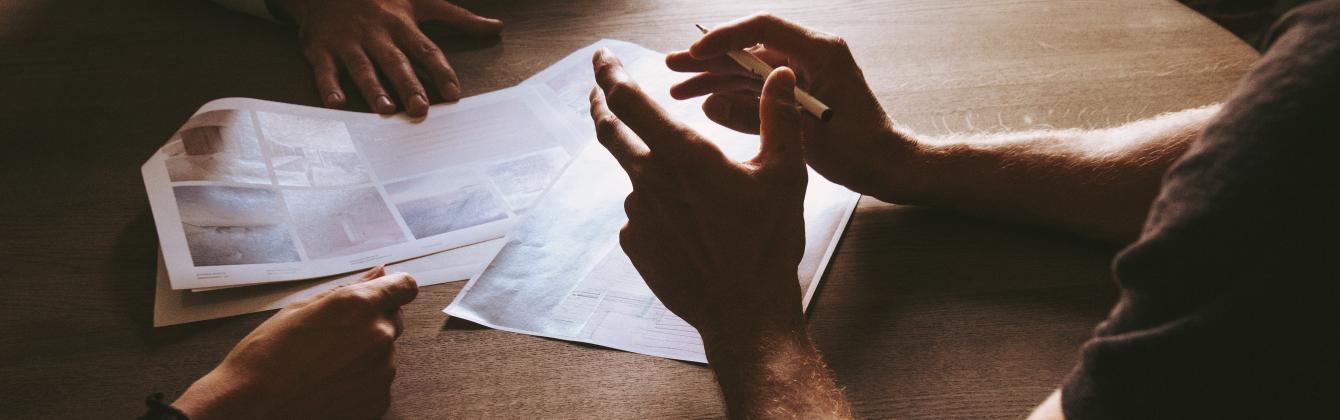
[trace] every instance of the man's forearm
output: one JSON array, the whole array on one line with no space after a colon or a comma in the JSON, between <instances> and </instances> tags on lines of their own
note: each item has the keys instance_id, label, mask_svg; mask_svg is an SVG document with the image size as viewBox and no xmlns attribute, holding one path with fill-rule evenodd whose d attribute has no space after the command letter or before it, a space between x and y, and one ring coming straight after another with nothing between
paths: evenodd
<instances>
[{"instance_id":1,"label":"man's forearm","mask_svg":"<svg viewBox=\"0 0 1340 420\"><path fill-rule=\"evenodd\" d=\"M801 327L790 331L760 334L756 337L747 338L738 336L715 339L705 336L707 356L723 392L730 416L736 418L852 418L851 411L832 375L805 331Z\"/></svg>"},{"instance_id":2,"label":"man's forearm","mask_svg":"<svg viewBox=\"0 0 1340 420\"><path fill-rule=\"evenodd\" d=\"M908 185L898 202L948 208L1000 218L1051 225L1108 241L1123 243L1133 240L1138 234L1150 205L1158 191L1162 175L1217 112L1218 105L1173 113L1112 128L1095 130L1057 130L958 136L918 140L911 160L896 170Z\"/></svg>"}]
</instances>

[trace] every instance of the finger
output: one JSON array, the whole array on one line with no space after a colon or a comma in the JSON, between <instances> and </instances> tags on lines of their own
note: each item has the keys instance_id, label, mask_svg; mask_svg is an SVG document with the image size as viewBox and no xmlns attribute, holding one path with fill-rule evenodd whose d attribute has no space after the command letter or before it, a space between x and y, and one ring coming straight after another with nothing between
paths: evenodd
<instances>
[{"instance_id":1,"label":"finger","mask_svg":"<svg viewBox=\"0 0 1340 420\"><path fill-rule=\"evenodd\" d=\"M729 51L734 51L751 47L757 44L763 44L771 49L805 62L816 63L823 60L835 45L835 38L828 35L819 33L794 23L769 14L759 14L737 20L718 26L706 34L693 44L689 50L693 57L703 59L724 55Z\"/></svg>"},{"instance_id":2,"label":"finger","mask_svg":"<svg viewBox=\"0 0 1340 420\"><path fill-rule=\"evenodd\" d=\"M406 273L395 273L353 285L347 287L362 289L372 300L377 309L385 312L396 309L414 300L418 292L418 285L414 278Z\"/></svg>"},{"instance_id":3,"label":"finger","mask_svg":"<svg viewBox=\"0 0 1340 420\"><path fill-rule=\"evenodd\" d=\"M381 38L371 42L366 48L381 70L392 83L404 107L406 114L412 117L421 117L427 114L428 102L425 90L415 74L412 67L404 53L388 38Z\"/></svg>"},{"instance_id":4,"label":"finger","mask_svg":"<svg viewBox=\"0 0 1340 420\"><path fill-rule=\"evenodd\" d=\"M594 54L593 63L597 83L603 92L606 104L612 113L631 129L653 153L662 148L669 150L678 149L685 144L684 140L692 141L694 137L684 135L691 131L672 119L655 101L645 94L626 72L617 57L607 49L601 48Z\"/></svg>"},{"instance_id":5,"label":"finger","mask_svg":"<svg viewBox=\"0 0 1340 420\"><path fill-rule=\"evenodd\" d=\"M412 25L399 25L394 29L396 41L404 50L409 53L420 66L425 69L442 98L447 101L452 102L459 100L461 92L457 75L436 43L423 34L420 29Z\"/></svg>"},{"instance_id":6,"label":"finger","mask_svg":"<svg viewBox=\"0 0 1340 420\"><path fill-rule=\"evenodd\" d=\"M779 67L772 72L765 83L759 102L760 138L761 143L759 155L753 160L764 169L775 168L803 168L803 147L801 140L800 117L794 94L796 82L795 73L788 67Z\"/></svg>"},{"instance_id":7,"label":"finger","mask_svg":"<svg viewBox=\"0 0 1340 420\"><path fill-rule=\"evenodd\" d=\"M629 224L639 220L645 213L646 204L640 200L636 189L627 195L624 201L624 209L626 218L630 220L625 223L623 230L627 230Z\"/></svg>"},{"instance_id":8,"label":"finger","mask_svg":"<svg viewBox=\"0 0 1340 420\"><path fill-rule=\"evenodd\" d=\"M324 106L331 108L339 108L344 106L346 98L339 83L338 68L333 57L325 49L306 48L304 54L314 72L316 86Z\"/></svg>"},{"instance_id":9,"label":"finger","mask_svg":"<svg viewBox=\"0 0 1340 420\"><path fill-rule=\"evenodd\" d=\"M393 114L396 109L389 96L378 79L375 68L363 50L356 48L341 52L341 58L350 77L359 88L370 109L379 114Z\"/></svg>"},{"instance_id":10,"label":"finger","mask_svg":"<svg viewBox=\"0 0 1340 420\"><path fill-rule=\"evenodd\" d=\"M671 53L666 56L666 64L669 69L680 72L708 72L728 74L737 74L757 78L758 76L727 56L721 55L703 59L696 58L688 51L679 51ZM769 49L761 45L756 46L746 49L773 67L789 65L789 58L783 53Z\"/></svg>"},{"instance_id":11,"label":"finger","mask_svg":"<svg viewBox=\"0 0 1340 420\"><path fill-rule=\"evenodd\" d=\"M372 280L385 275L385 269L384 265L379 265L372 268L360 275L359 278L351 283L352 284L360 283ZM328 295L332 294L341 288L348 285L341 285L316 295L306 300L313 301L322 299Z\"/></svg>"},{"instance_id":12,"label":"finger","mask_svg":"<svg viewBox=\"0 0 1340 420\"><path fill-rule=\"evenodd\" d=\"M466 35L478 37L490 37L499 35L505 25L499 20L481 17L465 9L443 0L427 0L418 2L416 6L425 8L415 12L421 17L420 21L443 24Z\"/></svg>"},{"instance_id":13,"label":"finger","mask_svg":"<svg viewBox=\"0 0 1340 420\"><path fill-rule=\"evenodd\" d=\"M703 109L706 116L716 123L733 130L748 134L758 134L760 125L759 119L759 98L755 95L736 93L721 93L709 96L703 103Z\"/></svg>"},{"instance_id":14,"label":"finger","mask_svg":"<svg viewBox=\"0 0 1340 420\"><path fill-rule=\"evenodd\" d=\"M788 66L790 61L789 57L780 51L768 48L760 43L754 46L745 49L768 64L773 67Z\"/></svg>"},{"instance_id":15,"label":"finger","mask_svg":"<svg viewBox=\"0 0 1340 420\"><path fill-rule=\"evenodd\" d=\"M371 280L385 275L385 265L379 265L372 268L368 271L363 274L359 281L359 282L363 282Z\"/></svg>"},{"instance_id":16,"label":"finger","mask_svg":"<svg viewBox=\"0 0 1340 420\"><path fill-rule=\"evenodd\" d=\"M703 73L689 78L671 87L670 94L673 98L682 100L715 93L730 92L749 92L757 94L762 88L763 81L751 77L729 74Z\"/></svg>"},{"instance_id":17,"label":"finger","mask_svg":"<svg viewBox=\"0 0 1340 420\"><path fill-rule=\"evenodd\" d=\"M666 56L666 64L669 69L679 72L706 72L758 77L727 56L719 56L703 59L694 58L688 51L672 52Z\"/></svg>"},{"instance_id":18,"label":"finger","mask_svg":"<svg viewBox=\"0 0 1340 420\"><path fill-rule=\"evenodd\" d=\"M353 280L351 284L362 283L384 275L384 265L379 265L359 275L357 279ZM306 305L323 299L337 292L348 284L340 285L307 298L295 303L295 305Z\"/></svg>"},{"instance_id":19,"label":"finger","mask_svg":"<svg viewBox=\"0 0 1340 420\"><path fill-rule=\"evenodd\" d=\"M636 135L615 116L607 107L603 93L597 88L593 88L589 96L591 117L594 122L598 141L603 146L612 154L632 179L636 170L640 165L639 161L644 158L647 153L647 148Z\"/></svg>"}]
</instances>

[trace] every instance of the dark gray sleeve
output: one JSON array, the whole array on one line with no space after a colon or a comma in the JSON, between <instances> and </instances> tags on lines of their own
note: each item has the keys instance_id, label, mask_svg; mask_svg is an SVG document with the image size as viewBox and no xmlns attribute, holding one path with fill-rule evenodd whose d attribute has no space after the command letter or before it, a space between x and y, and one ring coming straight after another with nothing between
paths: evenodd
<instances>
[{"instance_id":1,"label":"dark gray sleeve","mask_svg":"<svg viewBox=\"0 0 1340 420\"><path fill-rule=\"evenodd\" d=\"M1313 418L1334 416L1333 400L1340 396L1340 355L1332 344L1340 330L1339 230L1340 102L1340 0L1318 1L1291 11L1267 34L1268 49L1191 148L1167 173L1139 240L1119 254L1113 266L1122 294L1120 302L1081 351L1080 362L1062 388L1063 409L1068 419L1193 418Z\"/></svg>"}]
</instances>

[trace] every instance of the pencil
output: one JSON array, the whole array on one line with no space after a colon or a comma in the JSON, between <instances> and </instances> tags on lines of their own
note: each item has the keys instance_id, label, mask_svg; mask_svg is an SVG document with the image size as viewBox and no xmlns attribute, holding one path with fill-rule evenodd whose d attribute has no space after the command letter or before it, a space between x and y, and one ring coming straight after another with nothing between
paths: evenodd
<instances>
[{"instance_id":1,"label":"pencil","mask_svg":"<svg viewBox=\"0 0 1340 420\"><path fill-rule=\"evenodd\" d=\"M773 70L771 66L755 55L745 50L727 52L728 56L740 65L754 74L766 79ZM822 121L827 122L832 118L833 112L829 107L805 91L797 87L794 92L797 102L807 111ZM707 28L698 24L694 24L704 34L710 32Z\"/></svg>"}]
</instances>

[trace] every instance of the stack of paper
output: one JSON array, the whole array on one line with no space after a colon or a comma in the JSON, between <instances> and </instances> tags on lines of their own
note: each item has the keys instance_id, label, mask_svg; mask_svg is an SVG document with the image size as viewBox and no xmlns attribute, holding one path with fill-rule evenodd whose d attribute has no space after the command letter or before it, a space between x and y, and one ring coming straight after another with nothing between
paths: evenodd
<instances>
[{"instance_id":1,"label":"stack of paper","mask_svg":"<svg viewBox=\"0 0 1340 420\"><path fill-rule=\"evenodd\" d=\"M418 277L423 284L466 279L484 266L501 244L500 239L586 143L562 108L538 88L520 86L433 107L431 118L413 124L398 118L233 98L206 103L142 168L163 254L154 325L168 325L275 308L302 296L329 289L371 267L426 256L415 268L444 275ZM283 284L237 290L220 290L278 282ZM392 265L391 270L412 271L407 267Z\"/></svg>"},{"instance_id":2,"label":"stack of paper","mask_svg":"<svg viewBox=\"0 0 1340 420\"><path fill-rule=\"evenodd\" d=\"M668 87L686 76L665 69L663 54L624 42L604 39L572 54L518 86L433 107L422 122L245 99L223 99L207 104L142 168L162 244L154 325L170 325L276 308L358 279L359 271L383 263L389 270L410 272L424 285L471 278L445 313L503 330L588 343L681 360L705 362L701 340L693 329L661 306L617 244L617 231L626 220L621 203L631 188L619 165L595 141L587 97L595 82L590 60L596 48L610 48L644 89L674 116L711 138L732 158L747 159L757 152L758 137L737 133L710 122L699 110L702 100L677 101L669 98ZM859 196L811 172L805 205L806 251L798 272L807 305Z\"/></svg>"}]
</instances>

